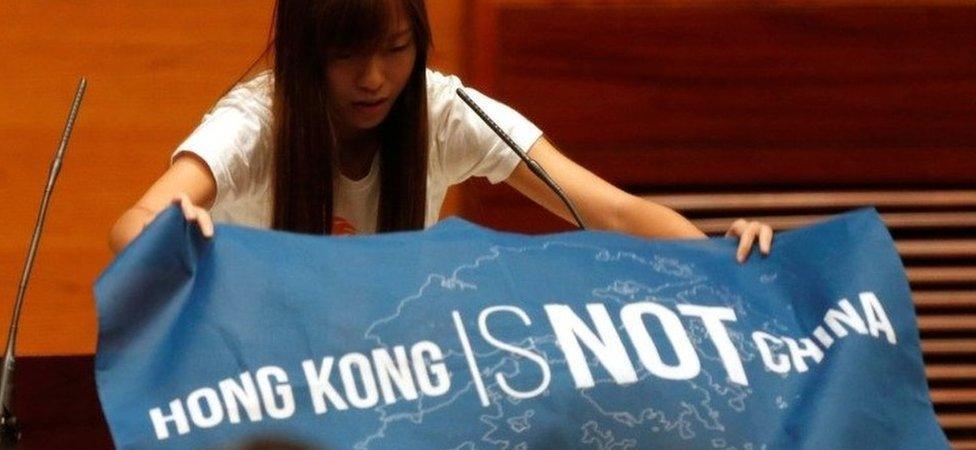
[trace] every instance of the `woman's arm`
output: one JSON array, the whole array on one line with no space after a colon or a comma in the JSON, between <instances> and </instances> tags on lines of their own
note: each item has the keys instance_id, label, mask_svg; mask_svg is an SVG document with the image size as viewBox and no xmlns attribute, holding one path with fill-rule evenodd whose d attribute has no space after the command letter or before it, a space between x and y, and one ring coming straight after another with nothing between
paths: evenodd
<instances>
[{"instance_id":1,"label":"woman's arm","mask_svg":"<svg viewBox=\"0 0 976 450\"><path fill-rule=\"evenodd\" d=\"M187 220L198 222L204 235L208 237L213 236L213 224L208 211L213 202L216 192L216 183L207 165L198 157L192 153L184 152L177 156L170 168L151 186L138 202L122 214L109 233L109 245L114 253L118 253L142 232L144 227L154 219L157 214L172 203L180 203Z\"/></svg>"},{"instance_id":2,"label":"woman's arm","mask_svg":"<svg viewBox=\"0 0 976 450\"><path fill-rule=\"evenodd\" d=\"M531 148L530 154L549 174L576 205L586 225L592 229L611 230L649 238L704 238L705 234L685 218L670 208L648 201L627 193L580 166L563 155L544 138L540 138ZM521 162L505 182L526 196L567 221L573 222L572 216L557 196ZM756 222L748 222L740 219L732 224L726 236L740 236L740 245L736 259L744 260L756 237L760 237L761 252L768 254L772 238L772 230L767 225Z\"/></svg>"}]
</instances>

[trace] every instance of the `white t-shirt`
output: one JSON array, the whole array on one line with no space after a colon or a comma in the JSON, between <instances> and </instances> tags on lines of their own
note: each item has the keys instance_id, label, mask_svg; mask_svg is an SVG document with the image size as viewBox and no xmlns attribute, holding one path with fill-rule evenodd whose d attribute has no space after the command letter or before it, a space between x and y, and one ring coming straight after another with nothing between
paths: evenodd
<instances>
[{"instance_id":1,"label":"white t-shirt","mask_svg":"<svg viewBox=\"0 0 976 450\"><path fill-rule=\"evenodd\" d=\"M237 85L220 100L192 133L172 154L172 160L183 151L195 153L210 167L217 185L215 202L210 212L215 220L268 229L272 223L272 188L273 142L271 130L271 91L273 87L273 75L267 70L252 79ZM472 176L486 177L492 184L505 180L521 160L457 95L455 90L463 86L458 78L427 69L427 81L429 137L425 228L436 223L448 187ZM360 180L350 180L337 171L335 176L333 229L335 234L366 234L375 233L379 194L378 153L367 175ZM542 135L542 131L516 111L467 87L465 92L527 152Z\"/></svg>"}]
</instances>

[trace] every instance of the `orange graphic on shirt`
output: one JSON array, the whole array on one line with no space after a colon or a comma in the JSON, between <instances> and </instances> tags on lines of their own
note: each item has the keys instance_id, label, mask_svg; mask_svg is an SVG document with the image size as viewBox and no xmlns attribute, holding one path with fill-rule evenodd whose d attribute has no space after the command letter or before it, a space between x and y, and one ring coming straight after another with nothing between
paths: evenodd
<instances>
[{"instance_id":1,"label":"orange graphic on shirt","mask_svg":"<svg viewBox=\"0 0 976 450\"><path fill-rule=\"evenodd\" d=\"M334 216L332 226L332 235L357 235L357 230L349 221L344 218L338 216Z\"/></svg>"}]
</instances>

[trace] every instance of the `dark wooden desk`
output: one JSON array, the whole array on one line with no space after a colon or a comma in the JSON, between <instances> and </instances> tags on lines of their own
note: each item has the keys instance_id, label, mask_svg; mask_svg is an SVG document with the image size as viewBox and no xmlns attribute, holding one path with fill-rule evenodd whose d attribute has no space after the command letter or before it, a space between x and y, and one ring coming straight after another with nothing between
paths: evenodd
<instances>
[{"instance_id":1,"label":"dark wooden desk","mask_svg":"<svg viewBox=\"0 0 976 450\"><path fill-rule=\"evenodd\" d=\"M97 396L94 377L94 363L92 355L74 356L18 357L13 389L13 410L21 425L22 437L18 449L113 449L111 437Z\"/></svg>"}]
</instances>

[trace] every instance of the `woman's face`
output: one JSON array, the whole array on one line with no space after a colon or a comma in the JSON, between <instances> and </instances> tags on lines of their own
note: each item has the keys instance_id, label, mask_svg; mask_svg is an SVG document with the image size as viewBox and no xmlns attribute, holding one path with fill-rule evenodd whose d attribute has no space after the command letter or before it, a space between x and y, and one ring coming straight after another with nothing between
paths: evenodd
<instances>
[{"instance_id":1,"label":"woman's face","mask_svg":"<svg viewBox=\"0 0 976 450\"><path fill-rule=\"evenodd\" d=\"M402 17L381 46L372 53L360 54L351 54L339 52L331 53L326 73L330 96L331 106L342 130L353 133L369 130L378 126L388 114L397 98L410 78L416 58L416 49L409 21Z\"/></svg>"}]
</instances>

